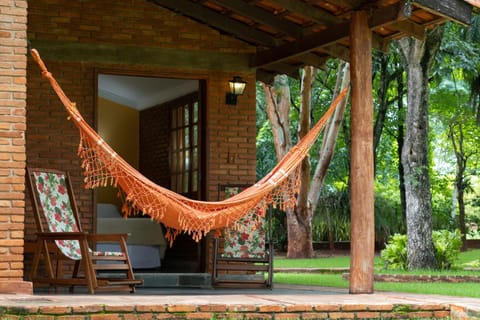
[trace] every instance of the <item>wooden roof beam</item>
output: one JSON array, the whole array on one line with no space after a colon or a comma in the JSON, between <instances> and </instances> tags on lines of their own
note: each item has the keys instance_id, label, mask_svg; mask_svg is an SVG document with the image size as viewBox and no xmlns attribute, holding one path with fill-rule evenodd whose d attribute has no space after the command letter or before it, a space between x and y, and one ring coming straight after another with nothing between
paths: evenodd
<instances>
[{"instance_id":1,"label":"wooden roof beam","mask_svg":"<svg viewBox=\"0 0 480 320\"><path fill-rule=\"evenodd\" d=\"M199 4L196 4L188 0L148 0L173 11L178 12L186 16L197 20L223 31L231 34L247 42L253 43L270 47L274 47L280 43L273 37L239 22L234 21Z\"/></svg>"},{"instance_id":2,"label":"wooden roof beam","mask_svg":"<svg viewBox=\"0 0 480 320\"><path fill-rule=\"evenodd\" d=\"M413 0L412 3L426 10L431 12L436 15L440 15L446 17L464 25L468 25L471 23L472 15L472 6L468 3L463 0L444 0L440 1L436 0Z\"/></svg>"},{"instance_id":3,"label":"wooden roof beam","mask_svg":"<svg viewBox=\"0 0 480 320\"><path fill-rule=\"evenodd\" d=\"M287 75L292 78L297 79L299 79L299 68L302 66L296 66L289 64L283 63L279 63L277 64L272 64L265 68L268 70L275 71L277 75L278 74L283 74Z\"/></svg>"},{"instance_id":4,"label":"wooden roof beam","mask_svg":"<svg viewBox=\"0 0 480 320\"><path fill-rule=\"evenodd\" d=\"M307 53L320 47L333 44L340 39L348 37L349 33L349 22L343 22L345 23L338 24L333 27L317 33L313 34L295 42L282 45L272 49L259 52L253 56L250 66L253 67L259 67L275 63L297 56Z\"/></svg>"},{"instance_id":5,"label":"wooden roof beam","mask_svg":"<svg viewBox=\"0 0 480 320\"><path fill-rule=\"evenodd\" d=\"M332 1L328 1L342 7L350 9L357 9L363 6L367 1L365 0L336 0Z\"/></svg>"},{"instance_id":6,"label":"wooden roof beam","mask_svg":"<svg viewBox=\"0 0 480 320\"><path fill-rule=\"evenodd\" d=\"M350 50L346 47L340 45L334 44L332 45L324 46L320 48L321 51L326 53L332 56L348 62L350 59Z\"/></svg>"},{"instance_id":7,"label":"wooden roof beam","mask_svg":"<svg viewBox=\"0 0 480 320\"><path fill-rule=\"evenodd\" d=\"M321 69L325 68L325 64L329 57L327 56L320 56L316 54L312 53L307 53L296 58L300 61L305 65L312 66Z\"/></svg>"},{"instance_id":8,"label":"wooden roof beam","mask_svg":"<svg viewBox=\"0 0 480 320\"><path fill-rule=\"evenodd\" d=\"M303 54L322 47L331 45L340 40L348 38L350 31L350 22L342 22L320 32L309 35L295 42L282 45L272 49L259 52L252 57L251 67L259 67L279 62L286 59ZM370 29L374 29L392 22L406 20L407 18L404 14L404 4L402 0L401 2L375 10L370 14L369 25Z\"/></svg>"},{"instance_id":9,"label":"wooden roof beam","mask_svg":"<svg viewBox=\"0 0 480 320\"><path fill-rule=\"evenodd\" d=\"M257 69L256 72L256 80L268 84L272 84L274 80L274 77L278 74L275 72L271 72L264 69Z\"/></svg>"},{"instance_id":10,"label":"wooden roof beam","mask_svg":"<svg viewBox=\"0 0 480 320\"><path fill-rule=\"evenodd\" d=\"M280 18L276 16L271 14L264 10L249 4L242 1L216 0L210 0L232 11L241 15L246 16L252 19L261 24L265 24L286 34L294 37L298 39L303 37L304 33L303 29L295 23Z\"/></svg>"},{"instance_id":11,"label":"wooden roof beam","mask_svg":"<svg viewBox=\"0 0 480 320\"><path fill-rule=\"evenodd\" d=\"M291 12L294 12L302 15L310 19L316 23L323 25L327 24L328 25L338 24L341 20L339 18L329 13L312 6L304 2L297 0L271 0L271 2Z\"/></svg>"},{"instance_id":12,"label":"wooden roof beam","mask_svg":"<svg viewBox=\"0 0 480 320\"><path fill-rule=\"evenodd\" d=\"M392 24L390 25L394 28L398 30L403 32L408 35L416 38L423 41L425 38L426 34L425 27L422 26L412 21L406 20L404 21L399 21Z\"/></svg>"}]
</instances>

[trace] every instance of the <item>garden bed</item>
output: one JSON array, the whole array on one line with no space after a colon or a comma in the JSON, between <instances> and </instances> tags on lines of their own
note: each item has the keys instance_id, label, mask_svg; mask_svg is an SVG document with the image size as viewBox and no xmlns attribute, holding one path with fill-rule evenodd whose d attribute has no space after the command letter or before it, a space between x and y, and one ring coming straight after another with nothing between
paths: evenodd
<instances>
[{"instance_id":1,"label":"garden bed","mask_svg":"<svg viewBox=\"0 0 480 320\"><path fill-rule=\"evenodd\" d=\"M471 282L480 282L480 276L450 275L417 275L395 274L374 274L374 281L381 282L448 282L452 283ZM341 277L345 280L349 280L350 274L345 272Z\"/></svg>"}]
</instances>

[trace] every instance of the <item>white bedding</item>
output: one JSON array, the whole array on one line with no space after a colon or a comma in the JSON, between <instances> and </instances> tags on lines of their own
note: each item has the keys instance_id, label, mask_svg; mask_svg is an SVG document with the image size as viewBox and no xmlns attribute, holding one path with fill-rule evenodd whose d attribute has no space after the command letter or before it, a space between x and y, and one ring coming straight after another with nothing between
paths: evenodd
<instances>
[{"instance_id":1,"label":"white bedding","mask_svg":"<svg viewBox=\"0 0 480 320\"><path fill-rule=\"evenodd\" d=\"M155 269L161 267L161 258L162 254L159 246L148 245L144 245L128 244L127 248L129 256L133 269ZM106 243L97 244L97 251L120 251L120 247L118 244Z\"/></svg>"},{"instance_id":2,"label":"white bedding","mask_svg":"<svg viewBox=\"0 0 480 320\"><path fill-rule=\"evenodd\" d=\"M158 223L147 218L123 218L117 208L111 204L97 204L97 233L124 233L128 234L127 245L129 255L133 268L159 268L161 265L161 260L164 258L167 245L163 232L162 226ZM97 250L102 251L119 251L119 245L107 243L107 244L97 244Z\"/></svg>"}]
</instances>

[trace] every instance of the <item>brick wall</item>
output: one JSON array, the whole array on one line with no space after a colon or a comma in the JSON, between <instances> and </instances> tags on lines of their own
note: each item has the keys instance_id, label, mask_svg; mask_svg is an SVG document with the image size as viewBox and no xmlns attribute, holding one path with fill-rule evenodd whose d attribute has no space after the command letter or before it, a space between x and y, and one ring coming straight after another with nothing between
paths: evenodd
<instances>
[{"instance_id":1,"label":"brick wall","mask_svg":"<svg viewBox=\"0 0 480 320\"><path fill-rule=\"evenodd\" d=\"M0 5L0 292L4 292L4 284L11 291L21 292L28 291L28 286L22 285L23 271L24 204L25 146L24 134L26 127L25 109L26 103L26 48L27 44L26 35L27 1L13 0L1 0Z\"/></svg>"},{"instance_id":2,"label":"brick wall","mask_svg":"<svg viewBox=\"0 0 480 320\"><path fill-rule=\"evenodd\" d=\"M322 304L312 304L307 301L303 304L274 302L268 303L263 300L257 304L246 302L242 304L231 303L209 304L205 303L201 305L168 303L144 304L131 305L126 302L121 306L108 304L96 304L76 306L39 306L34 309L35 316L49 318L77 318L93 320L100 319L180 319L261 319L269 320L274 319L302 320L311 319L470 319L478 319L478 313L475 309L453 304L409 304L405 303L395 304L386 303L380 304L345 303L338 301ZM21 316L31 316L33 307L20 306L15 308L8 308L3 315L14 318Z\"/></svg>"},{"instance_id":3,"label":"brick wall","mask_svg":"<svg viewBox=\"0 0 480 320\"><path fill-rule=\"evenodd\" d=\"M169 150L170 128L170 109L168 105L160 105L144 110L140 112L140 171L146 176L154 182L164 187L169 188L170 183L169 166Z\"/></svg>"},{"instance_id":4,"label":"brick wall","mask_svg":"<svg viewBox=\"0 0 480 320\"><path fill-rule=\"evenodd\" d=\"M208 173L207 180L209 200L218 200L218 184L250 184L255 182L256 171L256 160L255 145L256 131L255 122L256 118L254 106L256 102L255 89L255 79L253 75L241 75L247 83L245 93L239 97L237 106L225 105L225 98L229 78L219 74L211 74L211 78L215 78L214 84L210 87L207 120L208 135L207 148L208 160L207 158Z\"/></svg>"},{"instance_id":5,"label":"brick wall","mask_svg":"<svg viewBox=\"0 0 480 320\"><path fill-rule=\"evenodd\" d=\"M122 52L117 52L112 64L103 58L71 54L58 56L40 53L48 67L71 100L75 102L86 120L94 126L95 120L96 72L112 71L118 73L203 80L206 85L206 116L207 172L203 175L207 184L207 200L217 199L217 183L252 183L255 179L255 74L247 65L239 66L237 73L233 65L219 71L218 64L223 66L222 61L208 61L210 56L218 57L218 53L242 54L253 52L254 48L182 16L143 0L120 1L108 0L101 1L31 0L28 4L28 37L32 44L48 42L48 49L64 45L83 45L89 48L96 48L100 45L147 47L173 54L171 61L175 60L175 49L192 54L200 54L203 62L200 67L194 60L181 66L168 64L146 64L140 60L134 62L127 58L122 64ZM28 165L55 167L70 171L79 205L83 228L90 232L94 229L93 210L94 192L82 189L82 176L79 159L76 153L79 139L77 129L66 118L66 113L47 82L41 78L38 67L29 59L28 72L26 152ZM242 76L248 83L245 94L240 97L238 106L227 106L224 101L228 86L228 80L235 75ZM34 226L30 207L27 198L26 231L26 240L34 239ZM215 72L205 66L215 66Z\"/></svg>"}]
</instances>

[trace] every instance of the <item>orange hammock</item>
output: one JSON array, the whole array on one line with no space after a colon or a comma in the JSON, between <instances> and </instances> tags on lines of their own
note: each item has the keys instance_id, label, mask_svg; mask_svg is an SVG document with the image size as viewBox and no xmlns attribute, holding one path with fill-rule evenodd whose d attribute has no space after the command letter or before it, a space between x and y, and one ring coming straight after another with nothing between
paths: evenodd
<instances>
[{"instance_id":1,"label":"orange hammock","mask_svg":"<svg viewBox=\"0 0 480 320\"><path fill-rule=\"evenodd\" d=\"M192 200L167 189L157 185L145 177L119 156L89 125L83 118L76 107L75 103L71 102L60 87L41 59L37 51L33 48L32 55L40 67L43 77L47 78L68 112L69 117L80 131L80 141L78 153L82 160L82 167L84 171L86 188L92 188L109 185L118 187L125 193L125 201L122 210L127 216L139 212L148 215L153 219L164 224L167 228L166 237L171 243L179 232L185 232L191 235L194 240L198 241L210 231L232 226L241 218L253 210L260 216L264 216L266 209L270 204L285 209L295 207L295 196L299 189L299 175L300 165L338 104L345 97L347 90L343 90L333 102L325 114L303 139L284 156L270 173L255 184L238 194L223 201L211 202Z\"/></svg>"}]
</instances>

